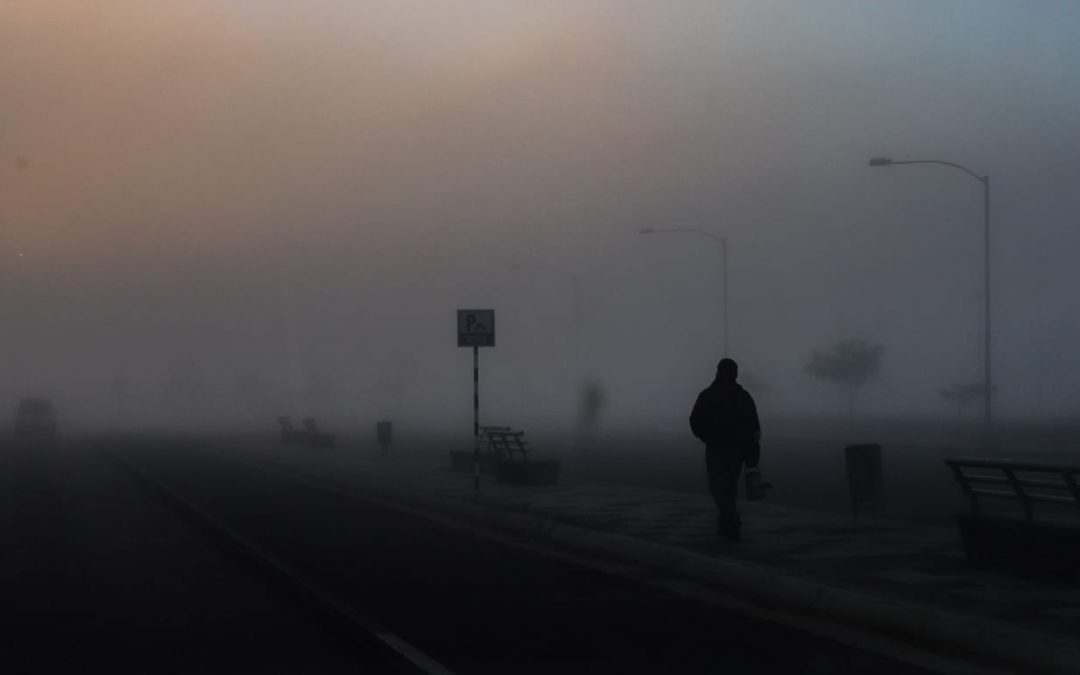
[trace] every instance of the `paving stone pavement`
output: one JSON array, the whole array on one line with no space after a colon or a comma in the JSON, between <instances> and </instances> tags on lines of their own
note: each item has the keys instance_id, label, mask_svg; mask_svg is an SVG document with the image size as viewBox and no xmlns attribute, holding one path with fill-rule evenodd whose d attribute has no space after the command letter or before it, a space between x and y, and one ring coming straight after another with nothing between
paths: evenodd
<instances>
[{"instance_id":1,"label":"paving stone pavement","mask_svg":"<svg viewBox=\"0 0 1080 675\"><path fill-rule=\"evenodd\" d=\"M971 568L967 566L956 529L866 518L855 522L852 517L790 508L762 502L740 502L744 540L733 544L715 535L715 510L709 496L564 478L556 486L528 487L501 485L485 474L479 493L472 490L472 475L450 472L448 462L353 450L314 451L270 442L214 449L247 460L272 463L276 467L341 487L362 490L389 485L424 498L471 500L495 508L524 512L583 527L636 537L712 556L781 568L788 572L835 586L842 586L1004 620L1038 631L1074 637L1080 634L1080 585L1037 582Z\"/></svg>"}]
</instances>

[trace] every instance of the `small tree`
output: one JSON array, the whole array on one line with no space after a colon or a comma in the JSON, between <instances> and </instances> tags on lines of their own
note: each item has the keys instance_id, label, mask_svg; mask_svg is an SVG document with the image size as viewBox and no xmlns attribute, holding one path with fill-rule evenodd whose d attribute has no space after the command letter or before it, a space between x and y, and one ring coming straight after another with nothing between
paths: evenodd
<instances>
[{"instance_id":1,"label":"small tree","mask_svg":"<svg viewBox=\"0 0 1080 675\"><path fill-rule=\"evenodd\" d=\"M815 378L835 384L844 389L848 399L849 415L854 416L856 396L864 385L875 377L879 371L885 347L861 339L851 338L836 342L824 350L813 350L806 371Z\"/></svg>"},{"instance_id":2,"label":"small tree","mask_svg":"<svg viewBox=\"0 0 1080 675\"><path fill-rule=\"evenodd\" d=\"M956 412L958 419L962 416L964 409L970 402L981 399L985 396L985 392L986 388L982 382L973 382L969 383L955 383L938 391L945 400L957 405Z\"/></svg>"}]
</instances>

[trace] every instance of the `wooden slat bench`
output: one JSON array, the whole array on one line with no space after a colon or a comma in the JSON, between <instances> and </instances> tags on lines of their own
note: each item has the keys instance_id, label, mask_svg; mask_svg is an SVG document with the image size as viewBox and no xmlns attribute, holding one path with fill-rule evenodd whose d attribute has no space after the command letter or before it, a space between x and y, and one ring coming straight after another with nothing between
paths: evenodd
<instances>
[{"instance_id":1,"label":"wooden slat bench","mask_svg":"<svg viewBox=\"0 0 1080 675\"><path fill-rule=\"evenodd\" d=\"M499 429L489 428L485 436L488 448L496 457L513 459L515 453L520 454L522 461L527 461L529 449L524 437L525 432L513 430L509 428Z\"/></svg>"},{"instance_id":2,"label":"wooden slat bench","mask_svg":"<svg viewBox=\"0 0 1080 675\"><path fill-rule=\"evenodd\" d=\"M559 460L530 460L530 448L525 438L525 432L508 428L501 429L489 429L485 435L490 452L494 456L493 467L497 480L504 483L535 486L540 485L553 485L557 483L560 464Z\"/></svg>"},{"instance_id":3,"label":"wooden slat bench","mask_svg":"<svg viewBox=\"0 0 1080 675\"><path fill-rule=\"evenodd\" d=\"M278 416L277 420L280 427L281 441L287 444L299 444L307 442L307 432L295 428L288 416Z\"/></svg>"},{"instance_id":4,"label":"wooden slat bench","mask_svg":"<svg viewBox=\"0 0 1080 675\"><path fill-rule=\"evenodd\" d=\"M479 439L474 439L479 445L481 449L479 461L480 473L491 473L493 456L488 446L487 437L488 432L498 432L512 430L507 426L479 426ZM471 447L469 450L451 450L451 471L471 474L474 470L474 451Z\"/></svg>"},{"instance_id":5,"label":"wooden slat bench","mask_svg":"<svg viewBox=\"0 0 1080 675\"><path fill-rule=\"evenodd\" d=\"M334 447L336 440L336 435L323 432L319 430L314 418L306 418L304 421L304 426L307 437L307 442L311 447L326 448Z\"/></svg>"}]
</instances>

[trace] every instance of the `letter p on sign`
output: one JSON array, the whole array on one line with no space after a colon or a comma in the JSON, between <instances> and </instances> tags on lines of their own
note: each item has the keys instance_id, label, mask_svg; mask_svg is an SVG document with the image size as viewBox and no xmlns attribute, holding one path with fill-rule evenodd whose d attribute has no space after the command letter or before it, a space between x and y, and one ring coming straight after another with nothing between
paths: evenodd
<instances>
[{"instance_id":1,"label":"letter p on sign","mask_svg":"<svg viewBox=\"0 0 1080 675\"><path fill-rule=\"evenodd\" d=\"M458 330L458 347L495 347L495 322L494 310L488 309L482 310L458 310L457 326Z\"/></svg>"}]
</instances>

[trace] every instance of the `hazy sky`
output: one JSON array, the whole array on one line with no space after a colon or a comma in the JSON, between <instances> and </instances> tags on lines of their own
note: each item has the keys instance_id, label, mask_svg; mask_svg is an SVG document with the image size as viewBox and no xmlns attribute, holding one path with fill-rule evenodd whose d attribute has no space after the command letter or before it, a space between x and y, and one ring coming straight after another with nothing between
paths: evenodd
<instances>
[{"instance_id":1,"label":"hazy sky","mask_svg":"<svg viewBox=\"0 0 1080 675\"><path fill-rule=\"evenodd\" d=\"M720 255L713 241L691 235L637 236L641 227L700 227L729 238L732 351L780 410L843 411L841 399L805 376L807 353L838 338L861 336L886 345L886 368L864 402L872 414L949 413L936 389L981 377L981 196L979 183L958 172L936 167L867 168L869 156L947 159L993 176L995 356L1002 409L1013 414L1074 415L1080 408L1080 317L1074 309L1080 199L1080 5L1074 2L802 2L391 2L246 0L169 2L8 0L0 6L0 310L6 328L1 366L11 396L28 389L65 392L89 407L118 373L150 397L180 371L211 381L222 397L238 398L249 380L279 393L275 406L398 415L468 416L471 358L453 345L454 308L491 305L499 311L499 346L482 356L493 418L573 413L577 375L605 382L615 417L681 416L720 355Z\"/></svg>"}]
</instances>

